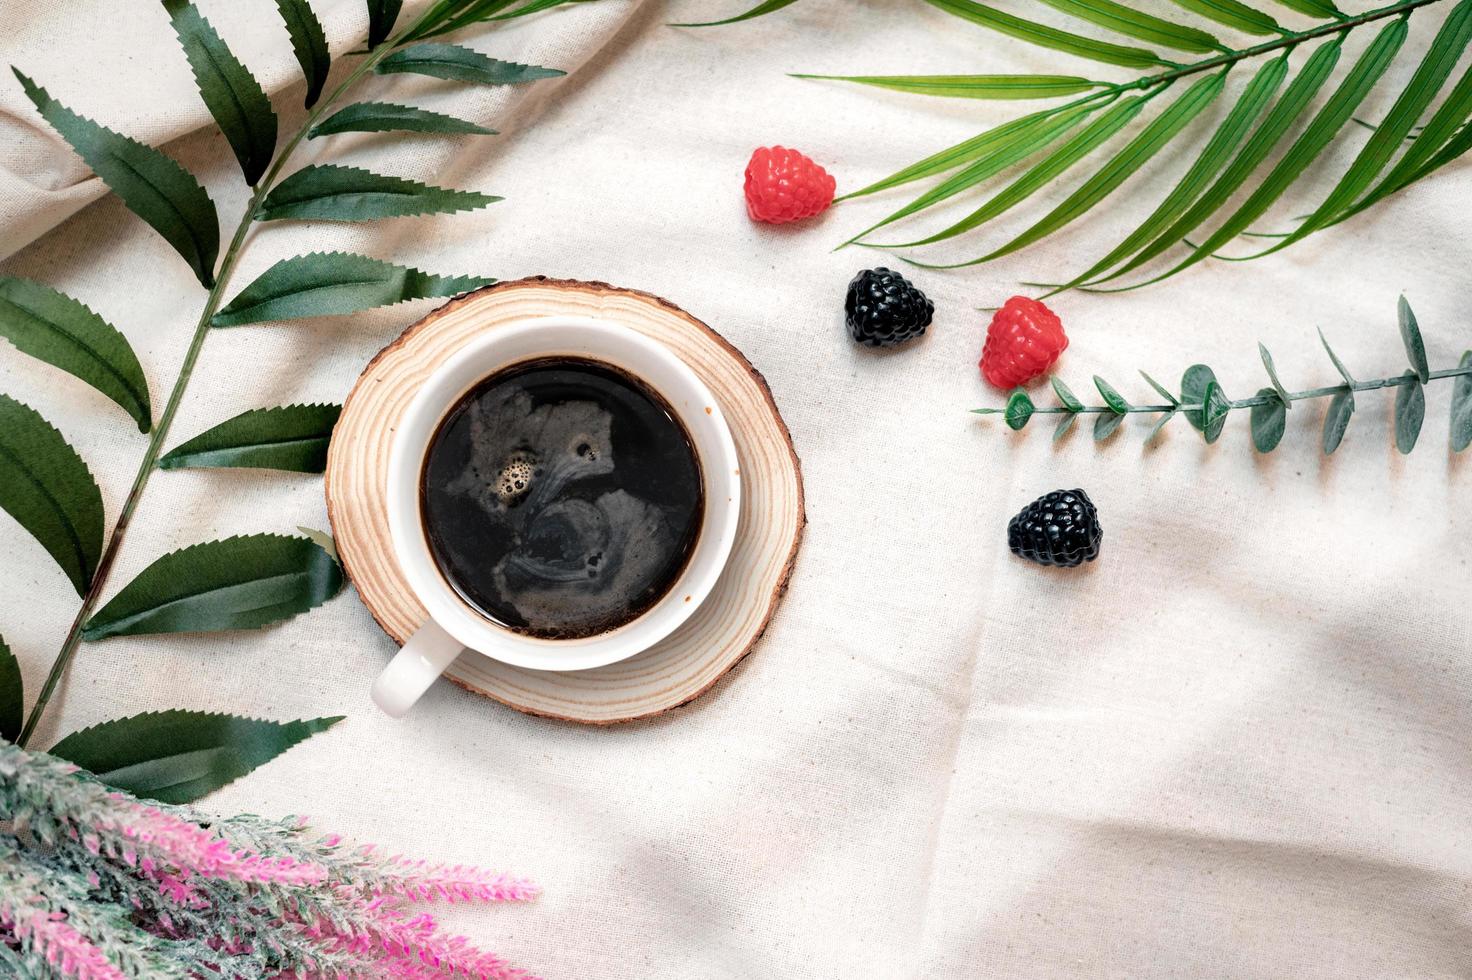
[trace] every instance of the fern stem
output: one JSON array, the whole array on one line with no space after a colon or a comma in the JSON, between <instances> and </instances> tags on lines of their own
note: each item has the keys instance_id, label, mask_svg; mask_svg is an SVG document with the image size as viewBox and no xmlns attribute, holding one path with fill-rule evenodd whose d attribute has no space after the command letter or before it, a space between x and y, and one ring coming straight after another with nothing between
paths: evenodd
<instances>
[{"instance_id":1,"label":"fern stem","mask_svg":"<svg viewBox=\"0 0 1472 980\"><path fill-rule=\"evenodd\" d=\"M1230 67L1244 60L1280 51L1292 50L1302 43L1337 34L1343 34L1369 23L1397 16L1407 16L1416 9L1442 0L1400 0L1395 3L1357 15L1337 19L1301 32L1286 31L1282 37L1198 61L1124 83L1118 83L1105 91L1123 92L1169 81L1221 67Z\"/></svg>"},{"instance_id":2,"label":"fern stem","mask_svg":"<svg viewBox=\"0 0 1472 980\"><path fill-rule=\"evenodd\" d=\"M1203 411L1205 407L1202 403L1184 403L1176 405L1128 405L1123 413L1108 406L1086 406L1075 410L1062 405L1034 407L1030 414L1158 414L1176 411L1182 412ZM1350 391L1360 392L1402 386L1416 382L1415 376L1403 374L1392 377L1308 389L1287 393L1289 402L1333 396ZM1227 401L1232 410L1269 405L1281 401L1277 393ZM1472 375L1472 365L1429 372L1429 380L1438 380ZM978 414L999 414L1005 410L998 408L972 410Z\"/></svg>"},{"instance_id":3,"label":"fern stem","mask_svg":"<svg viewBox=\"0 0 1472 980\"><path fill-rule=\"evenodd\" d=\"M223 257L164 409L154 427L152 435L80 607L15 744L26 747L79 646L83 627L99 600L142 495L155 468L211 327L211 320L221 304L258 209L284 167L312 127L357 82L427 19L431 10L414 23L376 47L325 97L314 106L296 132L290 137L254 189Z\"/></svg>"}]
</instances>

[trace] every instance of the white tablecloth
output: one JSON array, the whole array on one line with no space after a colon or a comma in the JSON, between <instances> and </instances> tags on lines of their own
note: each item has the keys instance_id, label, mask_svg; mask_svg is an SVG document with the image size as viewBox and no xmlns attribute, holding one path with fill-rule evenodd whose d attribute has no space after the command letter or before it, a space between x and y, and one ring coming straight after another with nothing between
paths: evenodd
<instances>
[{"instance_id":1,"label":"white tablecloth","mask_svg":"<svg viewBox=\"0 0 1472 980\"><path fill-rule=\"evenodd\" d=\"M911 0L864 4L809 0L757 22L696 32L663 24L742 5L603 0L466 36L484 52L573 70L572 78L526 90L478 90L404 77L372 83L390 98L455 110L504 130L490 139L343 137L306 153L504 195L507 201L473 214L350 226L285 223L259 231L236 278L240 286L279 257L315 248L351 248L439 271L594 278L663 294L726 333L768 377L805 464L810 524L790 592L759 650L697 704L647 723L596 730L526 717L442 683L400 723L373 710L367 685L394 650L350 591L323 609L260 633L113 640L83 648L35 744L125 712L181 706L285 718L347 713L347 721L207 800L211 809L311 813L323 826L426 856L500 866L536 877L547 892L534 906L454 911L465 931L550 978L1131 977L1447 977L1471 975L1472 523L1472 459L1447 455L1448 383L1430 386L1422 448L1402 459L1389 439L1389 397L1364 395L1342 450L1326 460L1317 448L1324 403L1297 405L1278 453L1255 456L1241 416L1212 448L1179 423L1151 450L1138 419L1102 448L1081 431L1055 448L1042 426L1015 436L965 410L1000 401L975 371L987 315L1021 280L1058 278L1100 255L1161 196L1183 161L1148 170L1074 231L994 266L913 275L938 306L928 338L903 352L873 354L846 340L840 307L848 278L883 255L830 248L907 197L840 205L814 224L776 228L749 223L739 194L745 158L757 144L799 145L853 188L1008 116L1016 107L915 97L789 78L786 73L1110 71L1029 50ZM1096 372L1141 401L1140 367L1169 382L1200 359L1240 398L1264 383L1254 344L1265 340L1291 386L1334 383L1314 327L1366 378L1404 369L1393 309L1403 290L1419 314L1434 367L1450 366L1470 342L1467 220L1472 168L1457 164L1372 212L1255 265L1215 263L1127 296L1057 298L1072 341L1060 369L1080 394ZM88 176L9 80L0 83L0 251L4 273L37 277L87 301L131 338L162 404L203 297L183 262ZM164 13L153 3L2 1L0 53L76 109L168 149L200 175L232 224L246 196L230 151L206 120ZM348 318L248 327L211 336L171 443L253 406L342 398L366 360L428 304ZM261 472L160 472L151 483L113 579L114 590L164 550L221 535L326 524L319 479ZM113 517L145 443L111 402L5 347L0 387L52 418L93 467ZM45 554L7 518L0 521L0 627L36 691L77 599ZM1086 487L1107 528L1101 560L1073 574L1047 572L1007 554L1005 521L1042 491ZM274 92L286 127L301 117L298 71L267 0L202 0L201 7ZM360 41L366 24L360 0L316 0L338 53ZM1056 193L946 253L964 258L1022 228ZM1441 6L1414 16L1412 49L1423 46ZM1317 200L1305 196L1278 209L1279 223Z\"/></svg>"}]
</instances>

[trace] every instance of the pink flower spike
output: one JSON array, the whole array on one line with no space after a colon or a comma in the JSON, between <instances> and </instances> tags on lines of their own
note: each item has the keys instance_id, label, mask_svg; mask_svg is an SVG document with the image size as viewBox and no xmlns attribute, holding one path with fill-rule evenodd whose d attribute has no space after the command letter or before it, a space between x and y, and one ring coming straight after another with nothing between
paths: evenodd
<instances>
[{"instance_id":1,"label":"pink flower spike","mask_svg":"<svg viewBox=\"0 0 1472 980\"><path fill-rule=\"evenodd\" d=\"M541 889L529 880L465 865L428 864L403 858L394 858L383 868L384 876L388 881L382 890L419 901L429 900L499 902L532 900L540 895Z\"/></svg>"},{"instance_id":2,"label":"pink flower spike","mask_svg":"<svg viewBox=\"0 0 1472 980\"><path fill-rule=\"evenodd\" d=\"M12 909L5 909L0 916L16 937L29 945L63 976L80 980L127 980L125 974L110 961L101 950L69 925L59 913L51 913L38 909L23 910L12 916Z\"/></svg>"}]
</instances>

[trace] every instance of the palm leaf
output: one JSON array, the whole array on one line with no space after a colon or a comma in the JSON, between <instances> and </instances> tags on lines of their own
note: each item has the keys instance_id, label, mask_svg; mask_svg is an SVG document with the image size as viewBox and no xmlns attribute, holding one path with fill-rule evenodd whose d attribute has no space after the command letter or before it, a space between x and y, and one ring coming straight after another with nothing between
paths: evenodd
<instances>
[{"instance_id":1,"label":"palm leaf","mask_svg":"<svg viewBox=\"0 0 1472 980\"><path fill-rule=\"evenodd\" d=\"M1388 67L1406 38L1407 26L1404 20L1398 19L1382 30L1307 128L1244 204L1190 256L1164 275L1179 272L1206 257L1244 231L1271 206L1328 144L1333 137L1349 120L1355 110Z\"/></svg>"},{"instance_id":2,"label":"palm leaf","mask_svg":"<svg viewBox=\"0 0 1472 980\"><path fill-rule=\"evenodd\" d=\"M1215 37L1204 31L1172 22L1138 11L1112 0L1042 0L1062 12L1139 41L1160 46L1202 54L1228 50Z\"/></svg>"},{"instance_id":3,"label":"palm leaf","mask_svg":"<svg viewBox=\"0 0 1472 980\"><path fill-rule=\"evenodd\" d=\"M796 78L850 82L909 93L945 97L999 100L1017 100L1051 98L1082 93L1105 84L1075 76L1041 75L939 75L917 76L836 76L805 74L793 74Z\"/></svg>"},{"instance_id":4,"label":"palm leaf","mask_svg":"<svg viewBox=\"0 0 1472 980\"><path fill-rule=\"evenodd\" d=\"M948 239L978 226L1005 212L1046 185L1114 135L1142 111L1151 96L1141 96L1122 101L1108 110L1077 134L1064 143L996 196L962 220L929 237L902 247L929 244Z\"/></svg>"},{"instance_id":5,"label":"palm leaf","mask_svg":"<svg viewBox=\"0 0 1472 980\"><path fill-rule=\"evenodd\" d=\"M1271 16L1234 0L1172 0L1179 6L1197 15L1242 32L1261 36L1279 32L1283 30Z\"/></svg>"},{"instance_id":6,"label":"palm leaf","mask_svg":"<svg viewBox=\"0 0 1472 980\"><path fill-rule=\"evenodd\" d=\"M1096 110L1097 106L1083 105L1054 116L1046 113L1028 117L1026 123L1005 134L999 134L986 153L975 160L966 168L850 240L855 241L875 230L964 191L1011 167L1051 144ZM987 135L999 133L1000 127Z\"/></svg>"},{"instance_id":7,"label":"palm leaf","mask_svg":"<svg viewBox=\"0 0 1472 980\"><path fill-rule=\"evenodd\" d=\"M1289 71L1286 56L1263 64L1197 159L1168 196L1139 227L1102 259L1068 284L1054 289L1054 293L1079 285L1134 254L1156 238L1198 200L1214 177L1221 172L1254 123L1270 103Z\"/></svg>"},{"instance_id":8,"label":"palm leaf","mask_svg":"<svg viewBox=\"0 0 1472 980\"><path fill-rule=\"evenodd\" d=\"M679 23L669 25L677 27L694 27L717 26L735 23L755 18L779 10L797 1L795 0L767 0L740 14L721 20L691 23Z\"/></svg>"},{"instance_id":9,"label":"palm leaf","mask_svg":"<svg viewBox=\"0 0 1472 980\"><path fill-rule=\"evenodd\" d=\"M1071 105L1052 109L1042 110L995 127L967 140L934 154L887 177L835 199L842 200L871 194L939 174L970 162L988 153L1004 142L1011 141L1022 130L1031 129L1035 132L1040 125L1048 119L1075 107Z\"/></svg>"},{"instance_id":10,"label":"palm leaf","mask_svg":"<svg viewBox=\"0 0 1472 980\"><path fill-rule=\"evenodd\" d=\"M1225 81L1225 72L1199 80L1166 110L1148 125L1108 163L1068 198L1030 228L1005 245L967 264L986 262L1020 249L1049 235L1084 214L1112 192L1167 144L1220 94Z\"/></svg>"},{"instance_id":11,"label":"palm leaf","mask_svg":"<svg viewBox=\"0 0 1472 980\"><path fill-rule=\"evenodd\" d=\"M1375 130L1344 176L1320 206L1289 235L1259 256L1280 250L1333 222L1340 212L1361 196L1389 162L1440 89L1472 39L1472 0L1463 0L1448 18L1411 79L1383 121Z\"/></svg>"},{"instance_id":12,"label":"palm leaf","mask_svg":"<svg viewBox=\"0 0 1472 980\"><path fill-rule=\"evenodd\" d=\"M1222 173L1191 207L1127 264L1107 277L1105 281L1121 276L1177 244L1218 210L1244 185L1250 175L1263 161L1327 80L1337 61L1343 42L1337 39L1318 48Z\"/></svg>"},{"instance_id":13,"label":"palm leaf","mask_svg":"<svg viewBox=\"0 0 1472 980\"><path fill-rule=\"evenodd\" d=\"M938 8L966 20L1028 42L1088 59L1129 68L1147 68L1172 65L1151 51L1103 42L1033 22L970 0L925 0Z\"/></svg>"},{"instance_id":14,"label":"palm leaf","mask_svg":"<svg viewBox=\"0 0 1472 980\"><path fill-rule=\"evenodd\" d=\"M1186 244L1191 251L1137 286L1184 271L1246 234L1326 159L1360 109L1385 88L1386 75L1422 18L1411 15L1439 3L1446 12L1408 79L1391 91L1385 117L1288 234L1272 235L1272 247L1242 258L1270 254L1357 214L1472 150L1472 67L1446 92L1446 82L1472 43L1472 0L1399 0L1352 16L1342 13L1332 0L1278 0L1279 6L1317 22L1307 30L1287 30L1268 12L1238 0L1173 0L1177 6L1200 19L1267 40L1230 48L1210 31L1145 12L1124 0L1042 0L1063 15L1150 47L1115 44L1005 13L987 0L924 0L944 12L1037 46L1138 71L1130 81L1094 82L1074 74L996 75L809 75L918 94L994 99L1084 95L1074 102L1018 117L911 164L844 197L865 196L931 178L936 183L849 242L867 238L874 230L915 216L1037 155L1026 171L967 216L934 234L884 248L928 246L975 230L1055 181L1073 184L1049 214L972 263L993 260L1049 237L1091 213L1146 163L1168 161L1178 153L1190 160L1144 221L1082 273L1053 281L1052 291L1102 287ZM1225 74L1257 61L1251 80L1206 128L1191 123L1215 115ZM1193 83L1164 110L1136 121L1147 101L1184 78ZM1346 69L1338 65L1346 39L1372 33L1373 37ZM1123 130L1123 145L1093 165L1082 162ZM1166 48L1203 57L1178 65L1155 52ZM1290 72L1289 56L1302 49L1308 56L1300 68Z\"/></svg>"}]
</instances>

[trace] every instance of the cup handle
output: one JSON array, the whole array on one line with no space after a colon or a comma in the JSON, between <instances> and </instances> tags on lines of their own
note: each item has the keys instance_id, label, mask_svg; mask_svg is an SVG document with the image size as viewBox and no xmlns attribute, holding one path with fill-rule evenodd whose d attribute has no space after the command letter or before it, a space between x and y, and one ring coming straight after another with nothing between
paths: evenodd
<instances>
[{"instance_id":1,"label":"cup handle","mask_svg":"<svg viewBox=\"0 0 1472 980\"><path fill-rule=\"evenodd\" d=\"M373 683L371 694L373 700L385 713L396 718L402 717L462 652L464 646L430 619L413 634Z\"/></svg>"}]
</instances>

